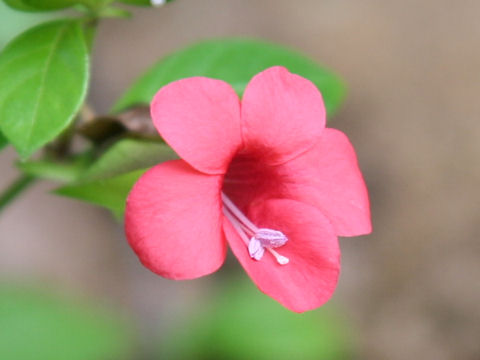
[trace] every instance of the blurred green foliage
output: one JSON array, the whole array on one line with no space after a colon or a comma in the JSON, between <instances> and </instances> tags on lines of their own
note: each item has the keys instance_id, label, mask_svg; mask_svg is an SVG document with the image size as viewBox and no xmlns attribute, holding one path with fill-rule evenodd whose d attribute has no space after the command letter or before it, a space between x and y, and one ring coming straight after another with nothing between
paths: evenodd
<instances>
[{"instance_id":1,"label":"blurred green foliage","mask_svg":"<svg viewBox=\"0 0 480 360\"><path fill-rule=\"evenodd\" d=\"M57 194L71 197L86 201L106 208L113 212L117 217L121 217L125 209L125 200L131 188L138 179L145 171L148 168L164 161L175 159L177 156L173 150L165 144L153 142L130 139L121 139L113 145L97 160L86 169L76 182L63 186L55 191Z\"/></svg>"},{"instance_id":2,"label":"blurred green foliage","mask_svg":"<svg viewBox=\"0 0 480 360\"><path fill-rule=\"evenodd\" d=\"M312 81L322 93L328 114L332 115L342 102L345 92L345 86L337 75L304 56L294 51L275 44L253 39L226 38L198 43L173 53L158 62L134 83L113 107L113 111L120 111L137 104L149 104L155 93L163 86L177 79L195 76L204 76L223 80L227 82L241 95L249 81L253 76L269 67L279 65L284 66L292 72L300 75Z\"/></svg>"},{"instance_id":3,"label":"blurred green foliage","mask_svg":"<svg viewBox=\"0 0 480 360\"><path fill-rule=\"evenodd\" d=\"M175 152L168 146L162 143L125 138L118 141L105 151L100 158L89 167L84 173L82 178L86 180L103 179L127 173L136 170L148 168L158 164L158 163L177 158Z\"/></svg>"},{"instance_id":4,"label":"blurred green foliage","mask_svg":"<svg viewBox=\"0 0 480 360\"><path fill-rule=\"evenodd\" d=\"M79 360L131 359L134 342L128 323L118 317L115 313L62 296L35 288L23 286L16 286L2 283L0 287L0 359L11 360Z\"/></svg>"},{"instance_id":5,"label":"blurred green foliage","mask_svg":"<svg viewBox=\"0 0 480 360\"><path fill-rule=\"evenodd\" d=\"M331 304L314 311L301 314L291 312L257 290L251 282L229 277L229 285L222 286L219 295L208 306L189 318L181 326L166 335L160 345L158 359L203 359L207 360L224 359L289 360L293 359L310 360L326 359L331 360L344 360L353 358L353 337L345 321L335 310Z\"/></svg>"},{"instance_id":6,"label":"blurred green foliage","mask_svg":"<svg viewBox=\"0 0 480 360\"><path fill-rule=\"evenodd\" d=\"M4 148L8 143L6 139L2 133L0 131L0 150Z\"/></svg>"},{"instance_id":7,"label":"blurred green foliage","mask_svg":"<svg viewBox=\"0 0 480 360\"><path fill-rule=\"evenodd\" d=\"M35 178L46 179L62 182L74 182L85 172L91 161L91 156L89 152L71 158L68 162L56 161L45 159L27 161L19 162L16 166L26 174L35 177Z\"/></svg>"},{"instance_id":8,"label":"blurred green foliage","mask_svg":"<svg viewBox=\"0 0 480 360\"><path fill-rule=\"evenodd\" d=\"M80 0L19 0L4 0L6 4L15 9L22 11L47 11L63 9L74 5L83 2Z\"/></svg>"},{"instance_id":9,"label":"blurred green foliage","mask_svg":"<svg viewBox=\"0 0 480 360\"><path fill-rule=\"evenodd\" d=\"M39 23L53 18L55 16L50 13L36 13L34 14L17 11L9 7L2 1L0 1L0 48L4 48L2 47L15 36L29 27Z\"/></svg>"},{"instance_id":10,"label":"blurred green foliage","mask_svg":"<svg viewBox=\"0 0 480 360\"><path fill-rule=\"evenodd\" d=\"M108 178L89 181L85 181L79 184L66 185L54 191L56 194L70 197L85 201L100 206L104 207L111 211L119 220L123 215L126 204L126 199L132 187L145 171L147 169L143 169Z\"/></svg>"},{"instance_id":11,"label":"blurred green foliage","mask_svg":"<svg viewBox=\"0 0 480 360\"><path fill-rule=\"evenodd\" d=\"M95 10L104 8L110 3L115 0L4 0L7 5L14 9L21 11L29 12L48 11L55 11L60 10L74 6L78 5L83 6L87 9Z\"/></svg>"}]
</instances>

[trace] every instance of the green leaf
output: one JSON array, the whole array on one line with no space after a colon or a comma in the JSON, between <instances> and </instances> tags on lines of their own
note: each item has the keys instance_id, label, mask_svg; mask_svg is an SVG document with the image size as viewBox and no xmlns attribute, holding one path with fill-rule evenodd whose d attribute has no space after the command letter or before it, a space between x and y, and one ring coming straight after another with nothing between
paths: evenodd
<instances>
[{"instance_id":1,"label":"green leaf","mask_svg":"<svg viewBox=\"0 0 480 360\"><path fill-rule=\"evenodd\" d=\"M10 42L0 55L0 78L2 82L0 89L0 129L18 151L22 158L30 156L33 152L53 139L69 125L85 99L88 83L89 59L80 22L61 20L40 25L25 32Z\"/></svg>"},{"instance_id":2,"label":"green leaf","mask_svg":"<svg viewBox=\"0 0 480 360\"><path fill-rule=\"evenodd\" d=\"M0 288L0 359L45 360L128 359L133 353L133 340L127 323L108 310L94 306L53 293L30 287L24 287L2 284Z\"/></svg>"},{"instance_id":3,"label":"green leaf","mask_svg":"<svg viewBox=\"0 0 480 360\"><path fill-rule=\"evenodd\" d=\"M317 310L302 314L293 313L262 293L249 281L229 277L228 284L222 284L220 293L214 295L207 306L201 306L201 311L194 312L176 329L165 332L166 336L160 344L161 348L158 358L165 359L230 359L235 360L246 359L267 360L271 359L284 360L291 359L314 360L320 359L337 360L353 359L351 334L343 319L330 304Z\"/></svg>"},{"instance_id":4,"label":"green leaf","mask_svg":"<svg viewBox=\"0 0 480 360\"><path fill-rule=\"evenodd\" d=\"M75 0L22 0L24 4L28 6L36 9L49 11L50 10L57 10L66 8L82 2L83 1Z\"/></svg>"},{"instance_id":5,"label":"green leaf","mask_svg":"<svg viewBox=\"0 0 480 360\"><path fill-rule=\"evenodd\" d=\"M46 179L63 182L72 182L77 180L82 175L89 164L89 156L80 156L72 162L59 162L51 160L41 160L21 162L16 165L25 173L34 177Z\"/></svg>"},{"instance_id":6,"label":"green leaf","mask_svg":"<svg viewBox=\"0 0 480 360\"><path fill-rule=\"evenodd\" d=\"M36 9L30 6L26 5L24 1L22 0L4 0L5 3L12 8L17 10L24 11L37 11Z\"/></svg>"},{"instance_id":7,"label":"green leaf","mask_svg":"<svg viewBox=\"0 0 480 360\"><path fill-rule=\"evenodd\" d=\"M141 141L133 139L124 139L119 141L109 148L84 174L82 178L90 180L99 179L103 179L111 177L136 170L148 168L165 161L177 158L175 152L168 146L164 144L155 142Z\"/></svg>"},{"instance_id":8,"label":"green leaf","mask_svg":"<svg viewBox=\"0 0 480 360\"><path fill-rule=\"evenodd\" d=\"M165 161L177 158L176 154L167 145L159 143L129 139L124 139L119 141L112 146L95 162L82 174L77 183L66 185L56 190L57 194L71 197L98 205L106 208L112 211L117 217L121 217L125 209L125 203L129 192L133 185L146 170L147 168Z\"/></svg>"},{"instance_id":9,"label":"green leaf","mask_svg":"<svg viewBox=\"0 0 480 360\"><path fill-rule=\"evenodd\" d=\"M1 132L0 133L0 150L2 150L8 143L7 139L5 138Z\"/></svg>"},{"instance_id":10,"label":"green leaf","mask_svg":"<svg viewBox=\"0 0 480 360\"><path fill-rule=\"evenodd\" d=\"M105 0L101 1L97 0L4 0L9 6L15 9L23 11L50 11L63 9L79 4L85 5L89 7L93 7L102 6L103 3L108 3L114 0Z\"/></svg>"},{"instance_id":11,"label":"green leaf","mask_svg":"<svg viewBox=\"0 0 480 360\"><path fill-rule=\"evenodd\" d=\"M258 40L240 39L223 39L199 43L177 52L159 61L138 80L119 100L113 107L113 111L118 112L137 104L148 104L158 89L172 81L191 76L203 76L221 79L231 84L236 91L241 95L250 79L259 72L271 66L280 65L284 66L291 71L309 79L319 88L323 95L328 114L332 115L339 106L344 96L345 88L342 82L337 76L306 57L283 47Z\"/></svg>"},{"instance_id":12,"label":"green leaf","mask_svg":"<svg viewBox=\"0 0 480 360\"><path fill-rule=\"evenodd\" d=\"M97 16L104 18L131 18L132 14L128 11L127 10L115 7L105 7L98 12Z\"/></svg>"},{"instance_id":13,"label":"green leaf","mask_svg":"<svg viewBox=\"0 0 480 360\"><path fill-rule=\"evenodd\" d=\"M83 182L78 184L67 185L55 190L55 194L71 197L104 207L112 211L117 217L121 217L125 210L125 204L128 194L135 183L146 170L138 170L106 179L101 179Z\"/></svg>"}]
</instances>

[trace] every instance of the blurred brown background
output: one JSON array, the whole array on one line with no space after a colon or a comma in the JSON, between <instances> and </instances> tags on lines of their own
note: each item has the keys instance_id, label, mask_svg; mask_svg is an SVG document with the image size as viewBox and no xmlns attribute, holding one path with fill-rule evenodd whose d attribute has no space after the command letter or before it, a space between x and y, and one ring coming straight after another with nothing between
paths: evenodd
<instances>
[{"instance_id":1,"label":"blurred brown background","mask_svg":"<svg viewBox=\"0 0 480 360\"><path fill-rule=\"evenodd\" d=\"M343 269L338 290L334 297L360 334L359 343L361 359L456 359L475 360L480 358L480 133L480 1L425 0L418 1L354 0L178 0L162 8L137 10L132 21L108 20L101 26L95 52L90 101L99 112L105 112L135 77L162 55L200 39L233 35L260 37L297 49L333 69L344 78L349 87L346 103L330 124L346 132L354 144L371 193L374 231L370 236L341 240ZM52 184L38 184L0 217L0 276L10 278L33 278L93 296L108 304L112 303L133 311L142 320L145 332L153 322L169 323L197 297L206 295L210 283L217 275L190 282L170 282L157 277L141 267L124 240L122 230L107 213L92 206L47 194ZM16 176L11 164L16 154L10 148L0 154L0 186L4 186Z\"/></svg>"}]
</instances>

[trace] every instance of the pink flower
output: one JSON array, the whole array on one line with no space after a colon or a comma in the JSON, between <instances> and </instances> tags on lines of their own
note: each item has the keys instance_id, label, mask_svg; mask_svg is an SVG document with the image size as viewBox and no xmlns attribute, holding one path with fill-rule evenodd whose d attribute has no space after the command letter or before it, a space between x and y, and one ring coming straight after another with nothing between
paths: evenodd
<instances>
[{"instance_id":1,"label":"pink flower","mask_svg":"<svg viewBox=\"0 0 480 360\"><path fill-rule=\"evenodd\" d=\"M162 88L155 96L150 111L156 128L182 159L162 163L147 171L134 186L127 200L125 227L128 240L144 265L161 276L173 279L192 279L212 273L223 264L228 244L239 261L259 289L293 311L301 312L319 307L330 298L336 286L340 267L340 254L337 237L366 234L371 231L368 194L357 163L355 152L343 132L325 127L325 110L321 94L311 82L280 67L272 67L256 75L247 86L241 103L231 86L220 80L198 77L176 81Z\"/></svg>"}]
</instances>

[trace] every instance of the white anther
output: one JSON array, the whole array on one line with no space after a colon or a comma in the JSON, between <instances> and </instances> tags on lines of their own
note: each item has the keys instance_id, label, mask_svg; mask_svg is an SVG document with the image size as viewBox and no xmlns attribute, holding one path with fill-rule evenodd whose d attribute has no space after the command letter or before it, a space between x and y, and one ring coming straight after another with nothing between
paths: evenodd
<instances>
[{"instance_id":1,"label":"white anther","mask_svg":"<svg viewBox=\"0 0 480 360\"><path fill-rule=\"evenodd\" d=\"M254 237L252 237L249 242L248 249L250 257L258 261L259 260L263 257L265 250L266 249L262 246L261 242Z\"/></svg>"},{"instance_id":2,"label":"white anther","mask_svg":"<svg viewBox=\"0 0 480 360\"><path fill-rule=\"evenodd\" d=\"M261 244L265 247L276 248L284 245L289 239L280 231L266 228L261 228L256 232L254 237L259 240Z\"/></svg>"}]
</instances>

